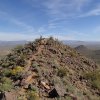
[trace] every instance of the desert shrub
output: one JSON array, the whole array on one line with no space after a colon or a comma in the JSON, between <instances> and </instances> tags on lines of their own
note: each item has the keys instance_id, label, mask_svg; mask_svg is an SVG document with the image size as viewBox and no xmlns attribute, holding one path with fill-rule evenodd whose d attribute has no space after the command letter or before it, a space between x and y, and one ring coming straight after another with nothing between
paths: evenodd
<instances>
[{"instance_id":1,"label":"desert shrub","mask_svg":"<svg viewBox=\"0 0 100 100\"><path fill-rule=\"evenodd\" d=\"M39 66L39 64L35 61L33 62L32 63L32 67L35 68Z\"/></svg>"},{"instance_id":2,"label":"desert shrub","mask_svg":"<svg viewBox=\"0 0 100 100\"><path fill-rule=\"evenodd\" d=\"M60 77L63 77L67 75L67 69L63 68L59 68L61 69L58 69L58 73L56 74Z\"/></svg>"},{"instance_id":3,"label":"desert shrub","mask_svg":"<svg viewBox=\"0 0 100 100\"><path fill-rule=\"evenodd\" d=\"M11 74L13 75L17 75L23 72L23 67L19 66L15 67L15 68L11 70Z\"/></svg>"},{"instance_id":4,"label":"desert shrub","mask_svg":"<svg viewBox=\"0 0 100 100\"><path fill-rule=\"evenodd\" d=\"M75 93L76 88L75 87L75 86L69 83L67 83L66 87L66 91L69 91L71 93Z\"/></svg>"},{"instance_id":5,"label":"desert shrub","mask_svg":"<svg viewBox=\"0 0 100 100\"><path fill-rule=\"evenodd\" d=\"M76 57L77 56L76 52L72 51L68 53L73 57Z\"/></svg>"},{"instance_id":6,"label":"desert shrub","mask_svg":"<svg viewBox=\"0 0 100 100\"><path fill-rule=\"evenodd\" d=\"M99 89L100 89L100 71L98 70L99 71L89 72L91 73L86 73L84 76L84 78L90 81L92 85L92 87Z\"/></svg>"},{"instance_id":7,"label":"desert shrub","mask_svg":"<svg viewBox=\"0 0 100 100\"><path fill-rule=\"evenodd\" d=\"M71 100L73 99L69 96L66 96L65 99L67 100Z\"/></svg>"},{"instance_id":8,"label":"desert shrub","mask_svg":"<svg viewBox=\"0 0 100 100\"><path fill-rule=\"evenodd\" d=\"M1 79L0 90L1 91L10 91L13 87L11 79L4 77Z\"/></svg>"},{"instance_id":9,"label":"desert shrub","mask_svg":"<svg viewBox=\"0 0 100 100\"><path fill-rule=\"evenodd\" d=\"M27 95L28 100L40 100L38 93L35 91L29 91L28 93L28 97Z\"/></svg>"},{"instance_id":10,"label":"desert shrub","mask_svg":"<svg viewBox=\"0 0 100 100\"><path fill-rule=\"evenodd\" d=\"M17 100L23 100L23 96L19 96L18 95Z\"/></svg>"},{"instance_id":11,"label":"desert shrub","mask_svg":"<svg viewBox=\"0 0 100 100\"><path fill-rule=\"evenodd\" d=\"M4 62L3 64L2 62L2 67L6 67L5 68L10 66L10 63L6 62Z\"/></svg>"},{"instance_id":12,"label":"desert shrub","mask_svg":"<svg viewBox=\"0 0 100 100\"><path fill-rule=\"evenodd\" d=\"M93 80L92 83L93 87L99 89L100 89L100 79L95 79L97 80Z\"/></svg>"},{"instance_id":13,"label":"desert shrub","mask_svg":"<svg viewBox=\"0 0 100 100\"><path fill-rule=\"evenodd\" d=\"M23 54L20 54L18 55L14 53L15 54L10 54L5 57L5 58L0 61L0 65L3 67L7 68L11 66L13 66L13 67L17 65L22 66L24 67L26 63L25 58Z\"/></svg>"},{"instance_id":14,"label":"desert shrub","mask_svg":"<svg viewBox=\"0 0 100 100\"><path fill-rule=\"evenodd\" d=\"M9 69L3 69L1 73L2 76L10 76L11 72L11 70Z\"/></svg>"}]
</instances>

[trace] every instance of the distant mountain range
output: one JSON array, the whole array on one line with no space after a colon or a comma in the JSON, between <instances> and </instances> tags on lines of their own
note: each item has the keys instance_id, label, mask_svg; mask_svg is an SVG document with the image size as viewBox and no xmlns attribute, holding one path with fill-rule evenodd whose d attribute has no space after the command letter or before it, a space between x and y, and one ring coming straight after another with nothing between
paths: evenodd
<instances>
[{"instance_id":1,"label":"distant mountain range","mask_svg":"<svg viewBox=\"0 0 100 100\"><path fill-rule=\"evenodd\" d=\"M87 55L91 53L92 50L88 49L86 46L82 45L75 47L75 51L76 50L81 53L86 55L87 53Z\"/></svg>"},{"instance_id":2,"label":"distant mountain range","mask_svg":"<svg viewBox=\"0 0 100 100\"><path fill-rule=\"evenodd\" d=\"M75 49L77 50L75 51L77 51L89 58L93 59L93 60L99 64L100 64L100 42L92 41L78 41L71 40L67 41L63 41L63 43L70 46Z\"/></svg>"},{"instance_id":3,"label":"distant mountain range","mask_svg":"<svg viewBox=\"0 0 100 100\"><path fill-rule=\"evenodd\" d=\"M1 57L8 54L11 50L12 49L18 45L25 45L23 44L27 43L27 41L0 41L0 57Z\"/></svg>"},{"instance_id":4,"label":"distant mountain range","mask_svg":"<svg viewBox=\"0 0 100 100\"><path fill-rule=\"evenodd\" d=\"M82 45L83 45L88 48L90 49L94 49L99 50L100 48L100 42L93 41L95 42L91 41L89 42L85 41L81 41L71 40L65 40L61 42L63 42L63 43L75 48L76 47ZM22 45L29 42L30 41L22 40L20 41L0 41L0 47L3 46L3 47L6 46L11 46Z\"/></svg>"},{"instance_id":5,"label":"distant mountain range","mask_svg":"<svg viewBox=\"0 0 100 100\"><path fill-rule=\"evenodd\" d=\"M66 40L61 42L63 42L63 43L70 46L74 48L79 52L86 56L97 60L94 61L100 62L99 57L100 59L100 42L93 42L79 41L70 40ZM12 49L17 45L23 45L29 42L29 41L22 40L20 41L0 41L0 56L2 56L8 54L11 49Z\"/></svg>"},{"instance_id":6,"label":"distant mountain range","mask_svg":"<svg viewBox=\"0 0 100 100\"><path fill-rule=\"evenodd\" d=\"M66 40L64 41L63 42L63 43L75 48L76 47L82 45L86 46L88 49L97 50L99 50L100 48L100 42L98 41L82 41L70 40Z\"/></svg>"},{"instance_id":7,"label":"distant mountain range","mask_svg":"<svg viewBox=\"0 0 100 100\"><path fill-rule=\"evenodd\" d=\"M23 44L27 43L27 41L0 41L0 46L5 46L8 45L6 46L11 46Z\"/></svg>"},{"instance_id":8,"label":"distant mountain range","mask_svg":"<svg viewBox=\"0 0 100 100\"><path fill-rule=\"evenodd\" d=\"M85 46L84 45L80 45L80 46L75 47L75 50L79 52L87 57L92 59L99 64L100 64L100 50L95 50L89 49Z\"/></svg>"}]
</instances>

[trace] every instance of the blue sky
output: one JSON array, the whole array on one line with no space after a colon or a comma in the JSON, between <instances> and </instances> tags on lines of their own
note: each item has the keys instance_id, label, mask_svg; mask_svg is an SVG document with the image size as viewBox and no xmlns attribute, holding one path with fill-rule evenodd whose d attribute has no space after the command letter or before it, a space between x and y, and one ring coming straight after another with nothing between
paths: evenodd
<instances>
[{"instance_id":1,"label":"blue sky","mask_svg":"<svg viewBox=\"0 0 100 100\"><path fill-rule=\"evenodd\" d=\"M0 0L0 40L33 40L41 35L44 37L53 36L61 40L73 40L92 41L100 41L100 0Z\"/></svg>"}]
</instances>

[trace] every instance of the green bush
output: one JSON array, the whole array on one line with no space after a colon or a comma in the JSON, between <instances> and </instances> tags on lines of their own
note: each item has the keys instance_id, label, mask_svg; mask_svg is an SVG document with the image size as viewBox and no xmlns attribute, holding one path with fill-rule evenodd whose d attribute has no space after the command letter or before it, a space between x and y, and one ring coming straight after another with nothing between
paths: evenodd
<instances>
[{"instance_id":1,"label":"green bush","mask_svg":"<svg viewBox=\"0 0 100 100\"><path fill-rule=\"evenodd\" d=\"M6 62L4 62L3 64L2 62L2 67L6 67L4 68L9 67L10 63Z\"/></svg>"},{"instance_id":2,"label":"green bush","mask_svg":"<svg viewBox=\"0 0 100 100\"><path fill-rule=\"evenodd\" d=\"M77 57L77 55L75 51L72 51L68 53L72 56L70 57Z\"/></svg>"},{"instance_id":3,"label":"green bush","mask_svg":"<svg viewBox=\"0 0 100 100\"><path fill-rule=\"evenodd\" d=\"M35 68L39 66L39 64L38 63L34 61L32 64L32 67Z\"/></svg>"},{"instance_id":4,"label":"green bush","mask_svg":"<svg viewBox=\"0 0 100 100\"><path fill-rule=\"evenodd\" d=\"M59 68L61 69L58 69L58 73L56 74L60 77L63 77L67 75L67 69L63 68Z\"/></svg>"},{"instance_id":5,"label":"green bush","mask_svg":"<svg viewBox=\"0 0 100 100\"><path fill-rule=\"evenodd\" d=\"M99 89L100 89L100 71L98 70L99 71L89 72L91 73L86 73L84 76L84 78L90 81L92 85L92 87Z\"/></svg>"},{"instance_id":6,"label":"green bush","mask_svg":"<svg viewBox=\"0 0 100 100\"><path fill-rule=\"evenodd\" d=\"M1 79L0 90L1 91L9 91L13 88L12 81L8 78L4 77Z\"/></svg>"},{"instance_id":7,"label":"green bush","mask_svg":"<svg viewBox=\"0 0 100 100\"><path fill-rule=\"evenodd\" d=\"M98 88L96 89L100 89L100 79L95 79L97 80L93 80L92 83L93 87Z\"/></svg>"},{"instance_id":8,"label":"green bush","mask_svg":"<svg viewBox=\"0 0 100 100\"><path fill-rule=\"evenodd\" d=\"M27 96L28 100L40 100L38 93L35 91L29 91L28 94L28 98Z\"/></svg>"},{"instance_id":9,"label":"green bush","mask_svg":"<svg viewBox=\"0 0 100 100\"><path fill-rule=\"evenodd\" d=\"M11 70L7 69L3 69L1 75L4 76L9 76L11 74Z\"/></svg>"},{"instance_id":10,"label":"green bush","mask_svg":"<svg viewBox=\"0 0 100 100\"><path fill-rule=\"evenodd\" d=\"M14 75L18 75L22 73L23 71L23 67L19 66L15 67L15 68L11 70L11 74Z\"/></svg>"}]
</instances>

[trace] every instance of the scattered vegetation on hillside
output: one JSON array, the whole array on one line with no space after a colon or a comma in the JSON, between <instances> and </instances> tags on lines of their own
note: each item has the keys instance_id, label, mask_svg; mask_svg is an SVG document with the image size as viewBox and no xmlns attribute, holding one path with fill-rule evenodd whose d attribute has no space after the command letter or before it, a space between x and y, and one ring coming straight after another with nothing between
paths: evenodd
<instances>
[{"instance_id":1,"label":"scattered vegetation on hillside","mask_svg":"<svg viewBox=\"0 0 100 100\"><path fill-rule=\"evenodd\" d=\"M100 92L97 93L97 90L100 89L100 79L100 75L99 71L95 72L95 70L99 67L92 61L78 53L73 49L68 46L64 45L56 39L53 39L53 37L47 38L42 38L41 36L41 38L29 43L24 46L19 46L12 50L12 52L0 60L0 67L1 71L0 76L0 89L1 93L2 91L5 93L1 94L6 96L4 97L8 97L5 91L12 97L11 93L16 97L17 95L18 100L37 100L41 99L46 100L58 99L65 100L67 99L72 100L88 100L92 97L93 99L90 100L93 100L96 98L98 100L100 99L99 94ZM84 76L83 78L83 73L87 73Z\"/></svg>"},{"instance_id":2,"label":"scattered vegetation on hillside","mask_svg":"<svg viewBox=\"0 0 100 100\"><path fill-rule=\"evenodd\" d=\"M93 88L96 88L100 90L100 70L96 70L98 71L90 72L86 73L84 76L85 78L91 82Z\"/></svg>"}]
</instances>

